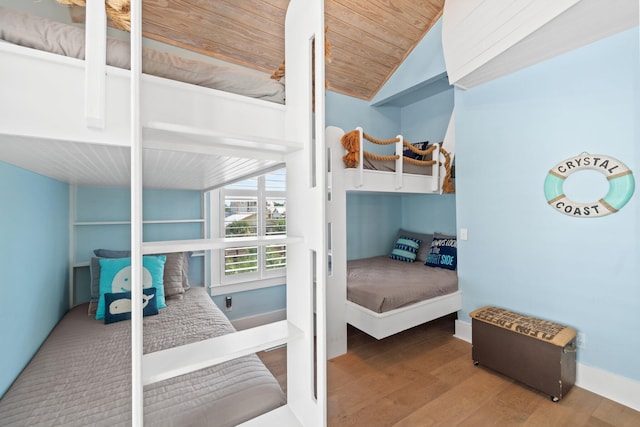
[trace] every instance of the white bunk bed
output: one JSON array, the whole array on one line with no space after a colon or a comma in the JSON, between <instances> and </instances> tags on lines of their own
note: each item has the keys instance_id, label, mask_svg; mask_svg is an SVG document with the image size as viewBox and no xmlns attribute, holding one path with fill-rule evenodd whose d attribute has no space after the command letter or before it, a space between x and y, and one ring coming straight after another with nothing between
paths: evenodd
<instances>
[{"instance_id":1,"label":"white bunk bed","mask_svg":"<svg viewBox=\"0 0 640 427\"><path fill-rule=\"evenodd\" d=\"M379 340L400 332L458 311L462 309L461 296L461 290L450 294L436 297L404 307L382 313L377 313L350 301L346 301L347 307L346 322L373 337Z\"/></svg>"},{"instance_id":2,"label":"white bunk bed","mask_svg":"<svg viewBox=\"0 0 640 427\"><path fill-rule=\"evenodd\" d=\"M142 255L146 254L218 249L234 245L233 238L164 242L144 242L142 236L142 187L206 190L283 164L287 166L288 216L288 235L276 241L288 244L287 292L287 320L174 348L143 354L142 299L132 298L131 345L131 424L141 426L144 422L143 386L247 355L281 344L287 344L287 404L245 423L249 425L326 426L325 307L326 250L324 148L313 141L324 139L324 87L316 85L315 110L312 105L311 67L319 81L324 81L324 61L312 61L310 40L315 40L315 58L324 58L324 14L322 1L291 0L287 11L285 42L287 70L286 105L275 103L142 74L141 21L141 1L131 1L131 71L105 66L106 19L103 2L87 2L86 60L66 57L7 43L0 43L0 88L0 160L70 184L94 186L131 186L131 221L132 295L142 295Z\"/></svg>"},{"instance_id":3,"label":"white bunk bed","mask_svg":"<svg viewBox=\"0 0 640 427\"><path fill-rule=\"evenodd\" d=\"M346 323L350 324L378 339L386 337L461 309L461 292L459 291L381 313L373 311L347 300L346 217L346 192L361 191L383 193L440 194L444 177L444 167L435 164L430 175L414 175L402 174L402 160L397 160L395 172L374 171L361 168L363 144L360 144L360 160L358 168L345 168L342 157L346 152L340 141L345 131L336 127L327 127L325 135L329 159L328 187L330 194L327 203L327 220L332 224L329 251L331 269L328 281L327 306L333 315L327 319L328 349L329 358L346 352ZM454 153L454 115L452 115L443 144L447 152ZM398 142L396 152L402 156L402 143Z\"/></svg>"},{"instance_id":4,"label":"white bunk bed","mask_svg":"<svg viewBox=\"0 0 640 427\"><path fill-rule=\"evenodd\" d=\"M344 183L345 191L393 192L410 193L440 193L441 168L438 163L428 166L419 167L423 173L404 173L405 164L403 160L404 142L402 135L397 136L397 141L394 145L394 152L397 157L392 171L367 169L365 165L364 153L367 149L367 145L362 128L358 127L356 130L359 136L359 146L357 167L347 168L341 158L346 152L341 142L341 137L327 139L327 144L331 151L341 155L332 164L334 170L341 170L340 178ZM437 144L432 154L432 159L440 159L440 144Z\"/></svg>"},{"instance_id":5,"label":"white bunk bed","mask_svg":"<svg viewBox=\"0 0 640 427\"><path fill-rule=\"evenodd\" d=\"M346 191L421 194L441 194L444 181L446 177L445 160L443 149L450 155L450 162L453 162L455 154L455 113L451 115L443 142L436 145L431 157L438 160L434 165L428 166L413 167L410 172L405 173L405 163L402 158L405 149L403 135L398 135L394 144L394 153L397 157L393 170L379 170L367 169L365 165L364 152L369 144L364 137L364 131L361 127L355 128L359 136L359 141L358 161L356 167L350 168L346 167L342 157L346 152L341 140L345 133L342 129L335 127L329 127L326 136L326 145L330 153L330 179L339 179L340 191ZM413 172L420 169L419 173Z\"/></svg>"}]
</instances>

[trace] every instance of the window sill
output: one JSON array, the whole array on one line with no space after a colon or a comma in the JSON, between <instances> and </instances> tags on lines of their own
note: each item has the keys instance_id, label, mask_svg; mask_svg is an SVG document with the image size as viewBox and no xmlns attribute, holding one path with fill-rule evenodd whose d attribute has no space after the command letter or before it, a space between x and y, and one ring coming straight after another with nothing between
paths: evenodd
<instances>
[{"instance_id":1,"label":"window sill","mask_svg":"<svg viewBox=\"0 0 640 427\"><path fill-rule=\"evenodd\" d=\"M258 289L282 285L286 284L286 277L284 276L271 278L230 284L219 284L210 286L210 295L213 296L223 295L231 293L248 291Z\"/></svg>"}]
</instances>

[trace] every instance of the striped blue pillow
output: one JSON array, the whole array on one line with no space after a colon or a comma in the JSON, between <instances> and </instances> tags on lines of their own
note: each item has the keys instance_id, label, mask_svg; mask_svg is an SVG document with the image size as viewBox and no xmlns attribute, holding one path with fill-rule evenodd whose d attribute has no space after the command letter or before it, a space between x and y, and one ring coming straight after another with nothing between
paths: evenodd
<instances>
[{"instance_id":1,"label":"striped blue pillow","mask_svg":"<svg viewBox=\"0 0 640 427\"><path fill-rule=\"evenodd\" d=\"M393 249L389 257L393 259L408 262L414 262L416 258L418 249L421 242L419 239L417 239L405 236L400 236L396 241Z\"/></svg>"}]
</instances>

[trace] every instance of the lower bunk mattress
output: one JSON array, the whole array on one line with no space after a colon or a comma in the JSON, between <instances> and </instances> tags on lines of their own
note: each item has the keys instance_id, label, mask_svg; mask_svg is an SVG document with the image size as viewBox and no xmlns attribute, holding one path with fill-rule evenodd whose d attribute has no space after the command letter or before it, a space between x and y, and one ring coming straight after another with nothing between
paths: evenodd
<instances>
[{"instance_id":1,"label":"lower bunk mattress","mask_svg":"<svg viewBox=\"0 0 640 427\"><path fill-rule=\"evenodd\" d=\"M87 315L88 304L81 304L68 312L54 329L33 358L0 401L0 426L41 426L64 425L73 426L100 426L131 425L131 381L130 321L106 324ZM196 426L233 426L285 404L286 398L275 378L256 355L250 355L144 387L144 416L146 425ZM191 288L181 300L168 299L166 308L157 315L144 317L144 352L148 353L194 342L233 332L234 328L213 302L204 288Z\"/></svg>"},{"instance_id":2,"label":"lower bunk mattress","mask_svg":"<svg viewBox=\"0 0 640 427\"><path fill-rule=\"evenodd\" d=\"M347 261L347 299L352 302L377 313L382 313L406 306L435 297L449 294L458 290L457 271L440 268L426 266L421 262L410 263L392 259L387 256L376 257Z\"/></svg>"}]
</instances>

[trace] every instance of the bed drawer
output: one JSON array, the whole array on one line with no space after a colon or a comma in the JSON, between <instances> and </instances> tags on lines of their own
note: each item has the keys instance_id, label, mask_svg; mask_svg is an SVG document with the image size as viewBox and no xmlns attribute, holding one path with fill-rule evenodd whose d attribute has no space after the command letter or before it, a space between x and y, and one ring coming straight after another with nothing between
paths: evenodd
<instances>
[{"instance_id":1,"label":"bed drawer","mask_svg":"<svg viewBox=\"0 0 640 427\"><path fill-rule=\"evenodd\" d=\"M484 307L471 313L472 321L472 357L474 364L483 366L501 373L538 390L550 396L553 401L559 401L575 383L576 373L576 330L555 323L534 318L495 307Z\"/></svg>"}]
</instances>

